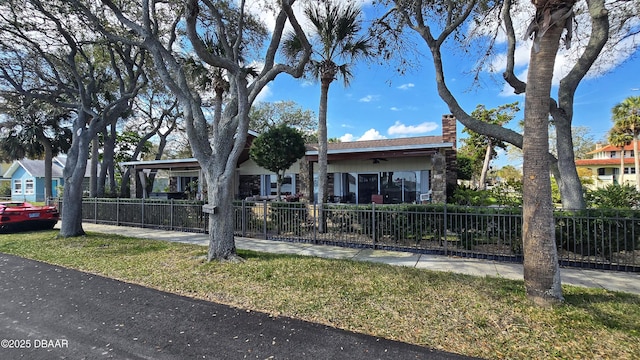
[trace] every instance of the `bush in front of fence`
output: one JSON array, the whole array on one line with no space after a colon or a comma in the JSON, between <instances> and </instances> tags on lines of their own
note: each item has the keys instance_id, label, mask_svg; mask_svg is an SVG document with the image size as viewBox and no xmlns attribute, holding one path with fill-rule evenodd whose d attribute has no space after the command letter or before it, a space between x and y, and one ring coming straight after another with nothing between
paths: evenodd
<instances>
[{"instance_id":1,"label":"bush in front of fence","mask_svg":"<svg viewBox=\"0 0 640 360\"><path fill-rule=\"evenodd\" d=\"M588 209L579 211L559 211L555 212L556 226L556 240L558 248L583 257L590 257L600 261L615 263L620 262L619 256L626 254L633 257L636 250L640 250L640 242L638 238L640 234L640 212L635 210Z\"/></svg>"}]
</instances>

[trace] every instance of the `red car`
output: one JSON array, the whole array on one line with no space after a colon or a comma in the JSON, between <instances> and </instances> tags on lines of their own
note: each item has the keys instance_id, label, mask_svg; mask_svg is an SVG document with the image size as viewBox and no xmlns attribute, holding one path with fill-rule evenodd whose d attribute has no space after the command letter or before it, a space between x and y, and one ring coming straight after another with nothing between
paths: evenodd
<instances>
[{"instance_id":1,"label":"red car","mask_svg":"<svg viewBox=\"0 0 640 360\"><path fill-rule=\"evenodd\" d=\"M56 206L49 205L43 206L35 206L26 202L0 202L0 232L37 230L52 229L59 220L59 212Z\"/></svg>"}]
</instances>

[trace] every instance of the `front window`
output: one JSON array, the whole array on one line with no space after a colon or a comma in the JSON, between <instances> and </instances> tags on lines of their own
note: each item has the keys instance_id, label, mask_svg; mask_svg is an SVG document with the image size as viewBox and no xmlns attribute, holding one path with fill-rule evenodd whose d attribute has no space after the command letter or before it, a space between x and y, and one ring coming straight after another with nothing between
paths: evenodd
<instances>
[{"instance_id":1,"label":"front window","mask_svg":"<svg viewBox=\"0 0 640 360\"><path fill-rule=\"evenodd\" d=\"M20 180L14 180L14 188L13 186L14 191L13 192L18 195L22 194L22 181Z\"/></svg>"},{"instance_id":2,"label":"front window","mask_svg":"<svg viewBox=\"0 0 640 360\"><path fill-rule=\"evenodd\" d=\"M25 181L25 189L24 193L27 195L35 194L34 193L34 180L32 179L28 179L26 180Z\"/></svg>"},{"instance_id":3,"label":"front window","mask_svg":"<svg viewBox=\"0 0 640 360\"><path fill-rule=\"evenodd\" d=\"M261 185L261 175L240 175L239 194L240 198L244 199L248 197L258 196L261 195L260 187Z\"/></svg>"},{"instance_id":4,"label":"front window","mask_svg":"<svg viewBox=\"0 0 640 360\"><path fill-rule=\"evenodd\" d=\"M288 174L283 177L281 187L281 195L290 195L294 194L293 180L292 175ZM270 195L277 195L277 175L272 175L274 176L270 176Z\"/></svg>"},{"instance_id":5,"label":"front window","mask_svg":"<svg viewBox=\"0 0 640 360\"><path fill-rule=\"evenodd\" d=\"M616 151L611 151L610 154L610 158L615 158L616 156Z\"/></svg>"}]
</instances>

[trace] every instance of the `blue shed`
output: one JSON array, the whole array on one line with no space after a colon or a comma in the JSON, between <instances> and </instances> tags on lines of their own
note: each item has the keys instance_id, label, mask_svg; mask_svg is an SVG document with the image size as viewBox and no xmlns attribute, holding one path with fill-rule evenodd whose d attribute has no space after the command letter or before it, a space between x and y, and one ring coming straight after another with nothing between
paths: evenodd
<instances>
[{"instance_id":1,"label":"blue shed","mask_svg":"<svg viewBox=\"0 0 640 360\"><path fill-rule=\"evenodd\" d=\"M45 164L44 160L39 160L23 159L15 161L3 175L3 177L11 179L11 200L16 201L41 202L45 201ZM64 186L63 175L64 159L60 159L57 157L52 160L52 197L58 197L58 188Z\"/></svg>"}]
</instances>

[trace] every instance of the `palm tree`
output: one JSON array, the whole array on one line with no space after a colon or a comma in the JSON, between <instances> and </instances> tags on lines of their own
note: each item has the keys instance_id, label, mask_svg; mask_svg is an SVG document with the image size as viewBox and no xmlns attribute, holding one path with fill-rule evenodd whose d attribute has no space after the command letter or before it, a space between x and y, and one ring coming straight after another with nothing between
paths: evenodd
<instances>
[{"instance_id":1,"label":"palm tree","mask_svg":"<svg viewBox=\"0 0 640 360\"><path fill-rule=\"evenodd\" d=\"M357 5L351 4L343 5L332 0L328 0L322 3L316 2L306 7L304 11L305 15L310 21L312 25L312 44L314 44L312 57L309 64L309 71L315 79L319 79L321 84L321 94L319 108L318 133L319 151L318 159L319 173L318 190L319 188L318 201L323 204L327 199L327 114L328 92L331 83L339 77L347 87L353 76L351 69L353 63L357 60L372 56L370 39L359 35L361 31L361 10ZM291 58L295 58L301 49L299 40L291 35L285 42L285 54Z\"/></svg>"},{"instance_id":2,"label":"palm tree","mask_svg":"<svg viewBox=\"0 0 640 360\"><path fill-rule=\"evenodd\" d=\"M638 142L640 135L640 96L633 96L627 98L622 102L614 106L612 110L613 119L615 126L628 133L632 136L634 153L634 164L636 179L636 189L640 190L640 157L638 153Z\"/></svg>"},{"instance_id":3,"label":"palm tree","mask_svg":"<svg viewBox=\"0 0 640 360\"><path fill-rule=\"evenodd\" d=\"M69 112L60 111L38 102L28 102L21 98L18 103L24 106L4 109L9 117L0 124L0 128L6 129L0 136L0 158L6 161L19 160L27 157L33 159L44 159L45 165L45 178L44 195L46 200L52 197L52 164L53 158L62 152L66 152L70 147L71 131L62 125L70 116Z\"/></svg>"},{"instance_id":4,"label":"palm tree","mask_svg":"<svg viewBox=\"0 0 640 360\"><path fill-rule=\"evenodd\" d=\"M620 160L620 167L619 184L622 185L624 184L624 148L633 141L633 136L619 127L615 126L609 131L608 140L611 145L616 147L620 147L621 151Z\"/></svg>"},{"instance_id":5,"label":"palm tree","mask_svg":"<svg viewBox=\"0 0 640 360\"><path fill-rule=\"evenodd\" d=\"M549 137L550 95L554 66L563 30L567 27L567 45L571 32L574 0L539 0L532 2L536 7L536 14L527 32L534 37L534 41L530 56L529 71L527 77L525 104L525 120L523 144L523 230L524 278L527 297L538 305L547 306L563 301L553 216L553 206L551 196L550 165L547 157L549 150Z\"/></svg>"}]
</instances>

